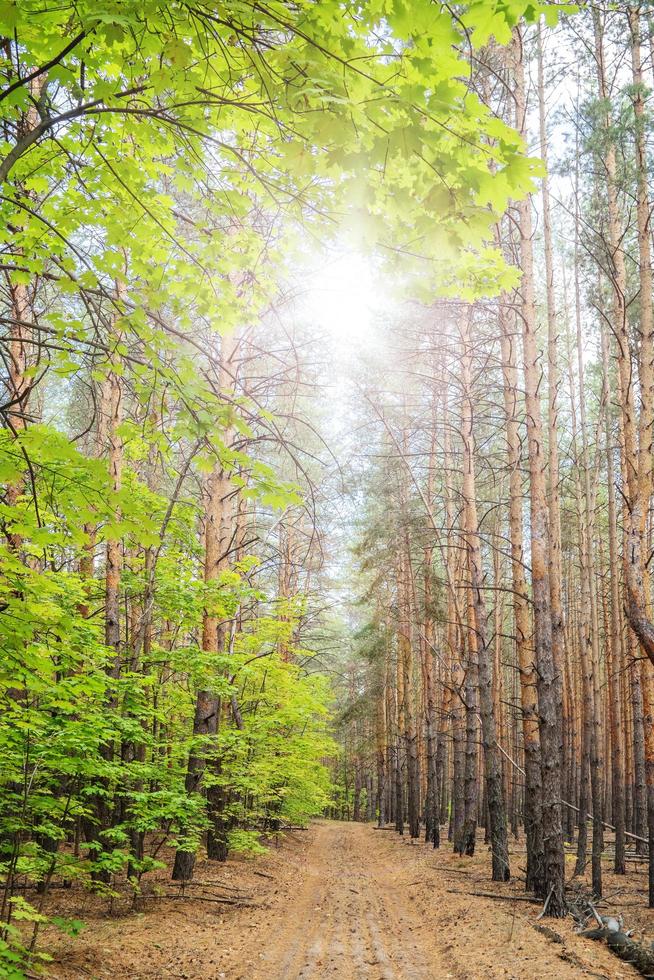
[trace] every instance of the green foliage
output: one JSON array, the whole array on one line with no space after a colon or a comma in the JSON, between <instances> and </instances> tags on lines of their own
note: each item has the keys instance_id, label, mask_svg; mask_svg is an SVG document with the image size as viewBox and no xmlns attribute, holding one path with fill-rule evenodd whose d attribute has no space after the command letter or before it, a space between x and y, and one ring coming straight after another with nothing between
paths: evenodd
<instances>
[{"instance_id":1,"label":"green foliage","mask_svg":"<svg viewBox=\"0 0 654 980\"><path fill-rule=\"evenodd\" d=\"M221 778L232 796L229 840L236 849L259 852L257 840L271 811L282 822L302 821L323 808L329 781L322 762L331 749L327 730L329 688L279 658L277 644L291 632L293 604L285 604L283 619L265 615L248 622L231 651L202 651L197 643L205 613L229 620L245 602L264 603L265 595L246 580L258 561L247 556L208 584L200 576L201 550L187 546L197 539L198 502L175 508L158 561L154 602L155 642L137 664L128 654L118 677L112 675L113 651L105 645L103 616L88 616L88 607L102 601L102 581L84 578L76 568L93 538L95 548L111 537L118 538L130 557L122 581L126 601L139 608L147 585L145 555L161 539L161 523L169 505L165 498L144 486L134 470L125 471L122 490L114 492L105 462L83 456L60 432L36 424L18 435L0 432L0 468L7 483L22 489L13 506L1 505L6 532L20 536L21 553L8 545L0 546L0 744L4 758L0 783L0 875L47 886L52 879L65 879L110 895L115 886L110 883L128 870L135 883L162 863L155 859L157 840L178 838L195 850L207 825L205 797L186 792L186 759L197 746L192 723L196 689L207 686L226 699L238 694L244 721L243 731L228 727L206 746L210 757L223 758ZM1 963L6 971L30 958L21 939L27 926L36 928L49 922L74 935L80 925L45 915L15 895L8 912ZM153 839L153 853L133 854L134 834ZM114 814L108 825L102 825L102 812ZM170 644L171 630L184 641Z\"/></svg>"},{"instance_id":2,"label":"green foliage","mask_svg":"<svg viewBox=\"0 0 654 980\"><path fill-rule=\"evenodd\" d=\"M489 295L515 284L515 275L492 244L494 224L510 199L528 192L540 170L514 131L494 116L467 84L466 44L506 43L519 17L558 16L559 5L516 0L460 3L457 16L428 0L368 0L349 7L331 0L210 5L152 0L69 0L46 6L39 0L0 3L0 120L0 245L8 289L3 321L13 364L0 434L0 523L5 537L0 549L0 873L7 883L0 938L0 972L17 978L38 962L37 933L47 922L74 936L82 924L48 914L16 893L18 878L46 893L55 877L111 896L127 876L137 893L142 876L161 866L158 856L165 843L196 851L211 821L206 797L219 790L229 846L257 854L260 835L286 823L303 824L330 801L330 686L294 639L306 602L298 595L277 599L273 583L259 578L257 556L231 555L218 576L206 574L202 534L207 480L219 473L232 490L266 514L302 504L302 488L282 479L258 446L280 435L274 417L255 397L220 376L221 337L258 320L276 299L290 262L307 239L341 233L415 274L427 295ZM201 732L194 721L196 702L204 691L220 703L217 731ZM203 643L203 631L211 619L228 626L224 644ZM109 596L109 552L118 565L118 596ZM119 642L112 635L110 597L119 608ZM191 786L189 759L201 765L197 785Z\"/></svg>"},{"instance_id":3,"label":"green foliage","mask_svg":"<svg viewBox=\"0 0 654 980\"><path fill-rule=\"evenodd\" d=\"M0 146L0 179L11 182L0 204L2 242L15 257L13 282L24 282L57 266L56 286L63 303L48 316L54 332L65 339L88 336L78 299L113 285L128 264L135 278L119 330L143 341L143 372L170 372L163 354L160 312L184 334L198 316L225 332L268 304L270 283L260 264L247 292L234 288L239 275L256 264L269 229L246 220L254 209L283 210L286 219L346 224L359 242L422 256L422 272L431 267L434 286L454 284L461 264L467 281L474 283L474 256L492 237L492 225L511 197L524 193L540 170L526 158L518 135L493 115L464 82L469 69L462 55L468 32L473 44L484 45L492 35L503 44L521 15L557 17L563 6L521 0L461 4L460 19L424 0L370 0L348 9L335 2L232 3L221 15L183 3L98 2L65 3L46 9L36 0L1 7L0 30L18 39L32 66L55 62L38 80L40 139L17 138ZM12 132L31 104L30 87L13 79L10 63L1 64L14 87L6 87L0 113ZM75 372L80 360L67 342L54 367L63 377ZM191 385L198 380L180 361L177 380ZM284 248L271 256L280 265Z\"/></svg>"}]
</instances>

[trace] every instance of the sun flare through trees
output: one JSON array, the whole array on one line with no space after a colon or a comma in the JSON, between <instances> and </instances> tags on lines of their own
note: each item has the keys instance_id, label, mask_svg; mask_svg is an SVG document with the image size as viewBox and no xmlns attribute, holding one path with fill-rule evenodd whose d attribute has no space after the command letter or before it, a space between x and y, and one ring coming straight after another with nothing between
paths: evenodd
<instances>
[{"instance_id":1,"label":"sun flare through trees","mask_svg":"<svg viewBox=\"0 0 654 980\"><path fill-rule=\"evenodd\" d=\"M654 613L650 570L654 535L654 326L651 204L654 166L654 11L646 2L576 4L535 0L357 0L61 0L0 2L0 485L0 976L67 977L442 978L654 975L654 689ZM515 952L490 943L481 925L467 925L463 894L475 910L510 901L530 930ZM422 900L431 938L413 941L411 921ZM462 923L460 941L434 940L446 923Z\"/></svg>"}]
</instances>

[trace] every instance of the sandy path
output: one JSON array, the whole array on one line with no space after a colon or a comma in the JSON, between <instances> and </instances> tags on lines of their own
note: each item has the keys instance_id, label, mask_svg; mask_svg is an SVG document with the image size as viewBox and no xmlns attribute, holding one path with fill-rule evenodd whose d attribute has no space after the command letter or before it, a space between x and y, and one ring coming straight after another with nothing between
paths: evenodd
<instances>
[{"instance_id":1,"label":"sandy path","mask_svg":"<svg viewBox=\"0 0 654 980\"><path fill-rule=\"evenodd\" d=\"M259 957L240 970L235 962L225 975L236 980L360 980L497 980L542 980L553 977L562 980L585 977L624 978L637 976L617 961L605 948L574 936L570 920L543 925L536 922L537 908L522 901L524 895L517 884L514 901L483 899L472 893L481 889L507 895L507 886L493 886L488 880L488 853L482 844L474 862L453 856L448 847L438 852L389 832L377 832L368 824L316 823L296 869L297 877L267 920L254 927Z\"/></svg>"},{"instance_id":2,"label":"sandy path","mask_svg":"<svg viewBox=\"0 0 654 980\"><path fill-rule=\"evenodd\" d=\"M354 824L323 823L318 826L313 842L306 856L304 878L281 919L273 923L269 936L258 936L264 951L259 967L250 975L258 980L270 977L307 980L324 977L381 978L385 980L425 980L437 976L452 976L442 963L434 960L433 952L427 955L416 940L416 926L403 909L400 898L390 886L386 866L375 859L375 851L370 847L369 828Z\"/></svg>"},{"instance_id":3,"label":"sandy path","mask_svg":"<svg viewBox=\"0 0 654 980\"><path fill-rule=\"evenodd\" d=\"M52 933L50 951L55 956L47 976L75 980L81 977L142 980L356 980L566 980L589 977L617 980L637 977L635 971L619 962L604 945L575 936L572 920L537 922L538 906L527 902L519 880L504 885L489 882L489 853L480 838L474 859L456 857L446 843L440 851L368 825L319 821L308 830L290 834L266 856L253 861L233 856L225 866L201 860L197 867L195 897L185 901L148 899L138 915L125 908L108 918L106 901L69 909L87 922L86 930L75 941ZM224 906L210 898L229 889L248 894L248 906ZM162 890L171 886L164 870L157 884ZM512 860L516 869L523 858L515 853Z\"/></svg>"}]
</instances>

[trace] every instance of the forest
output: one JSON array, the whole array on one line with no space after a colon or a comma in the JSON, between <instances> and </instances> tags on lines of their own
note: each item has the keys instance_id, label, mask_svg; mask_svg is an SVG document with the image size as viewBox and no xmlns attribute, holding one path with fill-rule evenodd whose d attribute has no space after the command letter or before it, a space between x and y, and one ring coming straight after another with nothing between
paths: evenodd
<instances>
[{"instance_id":1,"label":"forest","mask_svg":"<svg viewBox=\"0 0 654 980\"><path fill-rule=\"evenodd\" d=\"M229 978L236 980L654 977L654 368L654 7L650 2L525 0L0 0L0 977Z\"/></svg>"}]
</instances>

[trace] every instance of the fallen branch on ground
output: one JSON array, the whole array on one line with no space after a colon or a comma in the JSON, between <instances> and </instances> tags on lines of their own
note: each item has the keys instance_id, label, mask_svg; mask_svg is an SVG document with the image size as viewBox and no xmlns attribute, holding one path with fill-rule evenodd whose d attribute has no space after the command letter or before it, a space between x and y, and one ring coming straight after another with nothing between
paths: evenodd
<instances>
[{"instance_id":1,"label":"fallen branch on ground","mask_svg":"<svg viewBox=\"0 0 654 980\"><path fill-rule=\"evenodd\" d=\"M492 893L475 891L473 892L463 891L456 889L446 889L447 893L468 896L490 898L490 899L508 901L519 901L526 902L531 904L540 905L539 901L528 896L522 895L504 895Z\"/></svg>"},{"instance_id":2,"label":"fallen branch on ground","mask_svg":"<svg viewBox=\"0 0 654 980\"><path fill-rule=\"evenodd\" d=\"M551 887L547 897L544 903L542 910L537 917L537 919L541 919L545 915L554 890L554 883Z\"/></svg>"},{"instance_id":3,"label":"fallen branch on ground","mask_svg":"<svg viewBox=\"0 0 654 980\"><path fill-rule=\"evenodd\" d=\"M177 882L171 882L165 883L170 887L179 887L183 889L190 887L206 887L238 892L242 890L237 887L222 883L218 881L208 882L193 880L184 880Z\"/></svg>"},{"instance_id":4,"label":"fallen branch on ground","mask_svg":"<svg viewBox=\"0 0 654 980\"><path fill-rule=\"evenodd\" d=\"M175 895L163 894L148 894L139 896L144 899L164 899L176 901L191 901L218 904L226 904L235 906L254 907L260 907L251 901L241 899L224 897L192 896L180 894Z\"/></svg>"},{"instance_id":5,"label":"fallen branch on ground","mask_svg":"<svg viewBox=\"0 0 654 980\"><path fill-rule=\"evenodd\" d=\"M631 965L640 972L643 977L654 978L654 949L632 939L629 931L624 931L622 919L614 916L600 916L592 902L586 900L585 902L571 904L570 909L572 915L580 926L579 935L595 940L605 940L611 951L623 961ZM591 920L596 923L595 928L588 929L588 925Z\"/></svg>"}]
</instances>

